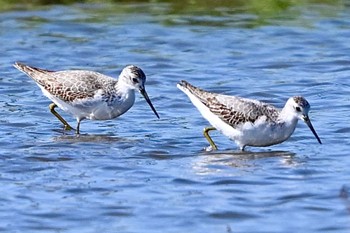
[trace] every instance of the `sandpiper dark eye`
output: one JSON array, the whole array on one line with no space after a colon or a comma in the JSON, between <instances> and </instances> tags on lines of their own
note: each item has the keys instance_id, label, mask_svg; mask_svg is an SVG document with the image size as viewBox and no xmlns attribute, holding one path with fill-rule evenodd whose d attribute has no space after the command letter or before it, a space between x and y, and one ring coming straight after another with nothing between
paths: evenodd
<instances>
[{"instance_id":1,"label":"sandpiper dark eye","mask_svg":"<svg viewBox=\"0 0 350 233\"><path fill-rule=\"evenodd\" d=\"M135 83L139 83L139 80L137 78L133 78L132 81Z\"/></svg>"},{"instance_id":2,"label":"sandpiper dark eye","mask_svg":"<svg viewBox=\"0 0 350 233\"><path fill-rule=\"evenodd\" d=\"M301 108L299 107L295 107L295 108L297 112L301 112Z\"/></svg>"}]
</instances>

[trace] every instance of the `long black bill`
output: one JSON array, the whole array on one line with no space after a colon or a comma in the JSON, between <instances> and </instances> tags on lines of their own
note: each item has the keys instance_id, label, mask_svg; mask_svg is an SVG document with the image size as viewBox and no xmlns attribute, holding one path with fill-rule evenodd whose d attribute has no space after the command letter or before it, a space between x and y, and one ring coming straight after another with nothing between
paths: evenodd
<instances>
[{"instance_id":1,"label":"long black bill","mask_svg":"<svg viewBox=\"0 0 350 233\"><path fill-rule=\"evenodd\" d=\"M154 112L158 119L160 118L152 103L151 102L151 101L145 89L141 89L139 90L142 95L145 99L147 103L148 103L152 110Z\"/></svg>"},{"instance_id":2,"label":"long black bill","mask_svg":"<svg viewBox=\"0 0 350 233\"><path fill-rule=\"evenodd\" d=\"M315 130L313 127L313 126L308 116L304 116L303 119L304 121L310 129L320 144L322 144L322 143Z\"/></svg>"}]
</instances>

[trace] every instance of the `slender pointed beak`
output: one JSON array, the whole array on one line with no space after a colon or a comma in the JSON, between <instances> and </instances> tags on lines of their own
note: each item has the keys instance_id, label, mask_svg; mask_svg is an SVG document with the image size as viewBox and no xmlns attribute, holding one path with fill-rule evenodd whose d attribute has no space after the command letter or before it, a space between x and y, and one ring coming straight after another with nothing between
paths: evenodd
<instances>
[{"instance_id":1,"label":"slender pointed beak","mask_svg":"<svg viewBox=\"0 0 350 233\"><path fill-rule=\"evenodd\" d=\"M152 103L151 102L151 101L145 89L144 88L140 88L139 90L142 95L145 99L146 101L149 105L154 113L157 117L158 119L160 118Z\"/></svg>"},{"instance_id":2,"label":"slender pointed beak","mask_svg":"<svg viewBox=\"0 0 350 233\"><path fill-rule=\"evenodd\" d=\"M313 127L313 126L308 116L304 115L303 114L303 119L306 124L310 129L320 144L322 144L322 143L315 130Z\"/></svg>"}]
</instances>

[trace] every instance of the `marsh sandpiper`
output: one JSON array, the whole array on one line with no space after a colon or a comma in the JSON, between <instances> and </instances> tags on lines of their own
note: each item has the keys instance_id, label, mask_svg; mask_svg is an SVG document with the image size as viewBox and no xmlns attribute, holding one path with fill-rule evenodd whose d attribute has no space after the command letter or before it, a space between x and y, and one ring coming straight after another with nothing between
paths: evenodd
<instances>
[{"instance_id":1,"label":"marsh sandpiper","mask_svg":"<svg viewBox=\"0 0 350 233\"><path fill-rule=\"evenodd\" d=\"M64 111L74 116L77 121L76 134L79 135L80 131L80 122L85 119L96 120L106 120L115 118L123 114L131 108L135 101L135 90L138 90L146 100L157 117L159 118L158 114L151 102L145 89L146 74L138 67L133 65L126 66L122 71L118 80L94 71L78 70L52 71L29 66L18 62L15 62L14 67L31 77L41 89L44 95L48 97L53 103L49 106L51 112L64 124L65 130L73 129L62 116L61 116L54 110L57 106Z\"/></svg>"},{"instance_id":2,"label":"marsh sandpiper","mask_svg":"<svg viewBox=\"0 0 350 233\"><path fill-rule=\"evenodd\" d=\"M299 118L303 120L310 129L320 144L322 143L311 123L308 113L310 109L310 105L304 97L296 96L289 98L283 109L280 110L269 104L255 100L233 96L219 94L205 91L192 85L185 81L180 81L176 86L185 93L202 115L212 126L204 129L204 135L209 142L211 149L217 149L217 147L209 135L209 131L217 129L223 134L232 140L234 140L241 150L244 150L246 146L261 147L282 143L290 137L295 129Z\"/></svg>"}]
</instances>

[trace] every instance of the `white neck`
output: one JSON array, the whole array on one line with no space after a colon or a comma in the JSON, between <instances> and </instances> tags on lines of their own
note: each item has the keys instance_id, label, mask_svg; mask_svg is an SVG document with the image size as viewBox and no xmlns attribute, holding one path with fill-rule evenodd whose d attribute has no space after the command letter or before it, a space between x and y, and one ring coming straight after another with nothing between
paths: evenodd
<instances>
[{"instance_id":1,"label":"white neck","mask_svg":"<svg viewBox=\"0 0 350 233\"><path fill-rule=\"evenodd\" d=\"M299 118L293 110L293 107L287 102L285 106L281 111L278 118L278 123L283 124L283 126L285 129L285 134L290 136L294 131L296 127Z\"/></svg>"},{"instance_id":2,"label":"white neck","mask_svg":"<svg viewBox=\"0 0 350 233\"><path fill-rule=\"evenodd\" d=\"M123 81L122 79L119 79L115 86L116 91L121 95L123 96L124 95L129 95L131 93L135 93L135 89L131 87L131 86L124 82Z\"/></svg>"}]
</instances>

